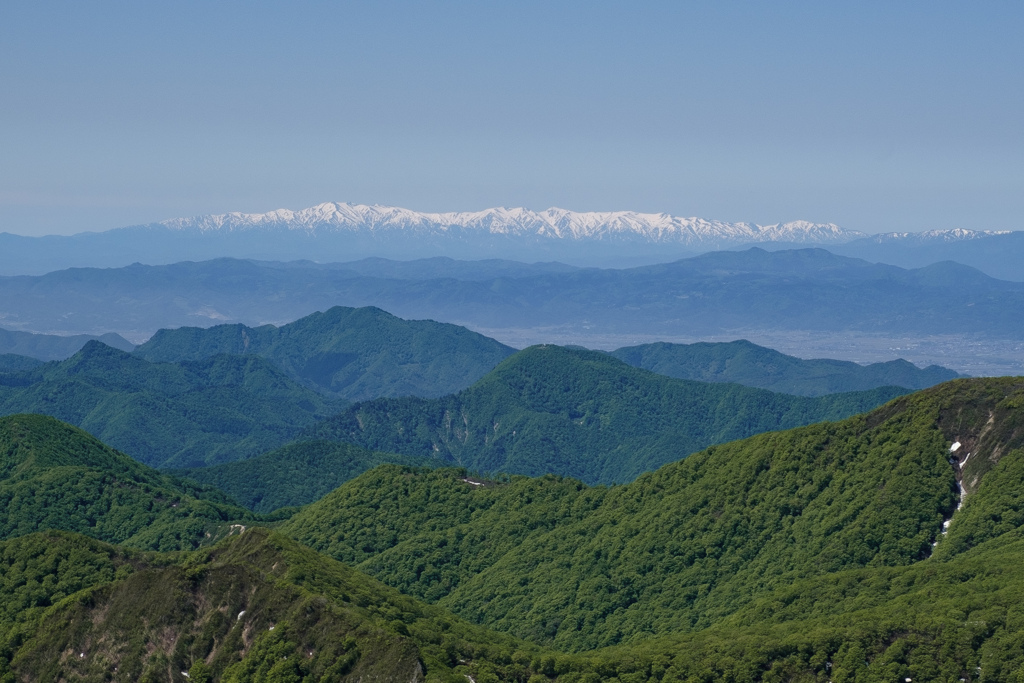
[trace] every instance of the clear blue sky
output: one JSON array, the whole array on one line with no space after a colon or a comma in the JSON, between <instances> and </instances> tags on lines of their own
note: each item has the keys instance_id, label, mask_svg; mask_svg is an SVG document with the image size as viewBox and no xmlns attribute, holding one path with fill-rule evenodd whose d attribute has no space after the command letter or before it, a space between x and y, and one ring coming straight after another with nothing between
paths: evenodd
<instances>
[{"instance_id":1,"label":"clear blue sky","mask_svg":"<svg viewBox=\"0 0 1024 683\"><path fill-rule=\"evenodd\" d=\"M390 204L421 210L474 210L498 205L583 210L635 210L764 223L796 219L828 221L867 232L955 228L1024 230L1024 3L1018 2L531 2L30 2L0 2L0 231L30 234L79 232L204 213L305 207L325 201Z\"/></svg>"}]
</instances>

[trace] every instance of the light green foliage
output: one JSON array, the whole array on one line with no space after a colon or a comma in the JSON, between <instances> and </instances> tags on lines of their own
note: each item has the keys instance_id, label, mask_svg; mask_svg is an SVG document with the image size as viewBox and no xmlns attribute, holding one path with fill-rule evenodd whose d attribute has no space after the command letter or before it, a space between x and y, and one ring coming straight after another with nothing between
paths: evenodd
<instances>
[{"instance_id":1,"label":"light green foliage","mask_svg":"<svg viewBox=\"0 0 1024 683\"><path fill-rule=\"evenodd\" d=\"M898 386L914 390L925 388L959 377L955 371L935 365L922 369L903 359L863 366L853 362L827 359L804 360L742 340L726 343L704 342L689 344L655 343L617 349L611 355L631 365L672 377L708 382L731 382L783 393L807 396L819 396L835 393L867 390L888 386Z\"/></svg>"},{"instance_id":2,"label":"light green foliage","mask_svg":"<svg viewBox=\"0 0 1024 683\"><path fill-rule=\"evenodd\" d=\"M78 426L142 462L154 466L196 466L250 457L288 442L302 428L331 413L338 405L293 381L261 357L220 356L190 363L151 363L97 342L89 342L80 352L65 361L49 363L27 372L0 376L0 414L31 412L47 414Z\"/></svg>"},{"instance_id":3,"label":"light green foliage","mask_svg":"<svg viewBox=\"0 0 1024 683\"><path fill-rule=\"evenodd\" d=\"M438 602L461 615L532 640L576 651L641 640L656 634L702 629L714 624L761 596L798 580L863 567L907 566L927 560L957 502L956 470L948 463L949 445L957 436L977 443L979 458L990 459L1022 436L1021 415L1008 408L1024 394L1021 380L962 380L898 400L864 416L754 437L708 449L622 486L592 489L560 478L520 479L480 488L464 481L459 471L419 472L392 467L373 470L298 513L281 528L311 546L352 563L409 593ZM989 506L980 494L964 508L992 520L980 541L1017 526L1016 495L1004 493ZM1003 469L1012 483L1019 467L1014 455L992 472L995 489L1017 490L1000 484ZM939 549L967 547L957 539L958 519ZM975 438L980 431L1003 439Z\"/></svg>"},{"instance_id":4,"label":"light green foliage","mask_svg":"<svg viewBox=\"0 0 1024 683\"><path fill-rule=\"evenodd\" d=\"M337 306L305 317L281 327L270 325L252 328L241 325L222 325L206 329L189 327L160 331L134 351L137 356L153 361L199 360L219 354L250 354L270 359L292 378L331 395L350 400L359 400L384 396L440 396L469 386L514 351L510 347L459 326L426 320L413 321L403 320L374 307L350 308Z\"/></svg>"},{"instance_id":5,"label":"light green foliage","mask_svg":"<svg viewBox=\"0 0 1024 683\"><path fill-rule=\"evenodd\" d=\"M312 441L294 443L245 461L187 470L175 470L173 474L215 487L229 495L234 500L253 511L266 513L286 507L303 505L319 499L345 482L383 463L394 463L413 466L424 466L439 463L426 459L370 451L350 444Z\"/></svg>"},{"instance_id":6,"label":"light green foliage","mask_svg":"<svg viewBox=\"0 0 1024 683\"><path fill-rule=\"evenodd\" d=\"M195 547L225 534L232 521L249 519L252 514L230 502L221 492L180 481L157 472L108 447L80 429L42 415L17 415L0 418L0 539L25 535L37 531L51 529L79 532L103 540L140 548L170 550Z\"/></svg>"},{"instance_id":7,"label":"light green foliage","mask_svg":"<svg viewBox=\"0 0 1024 683\"><path fill-rule=\"evenodd\" d=\"M867 392L812 398L791 396L735 385L712 384L673 379L632 367L603 353L552 346L537 346L518 352L466 391L439 399L381 399L360 403L306 432L307 437L351 442L370 449L441 459L475 470L537 476L549 473L571 476L591 484L623 482L713 444L828 419L840 419L874 407L906 391L891 387Z\"/></svg>"}]
</instances>

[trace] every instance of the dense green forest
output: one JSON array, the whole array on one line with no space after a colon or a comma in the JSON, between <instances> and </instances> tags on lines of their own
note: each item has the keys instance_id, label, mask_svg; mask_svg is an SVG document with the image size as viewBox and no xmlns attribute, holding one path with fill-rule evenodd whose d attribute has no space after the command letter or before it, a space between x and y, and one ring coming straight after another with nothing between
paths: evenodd
<instances>
[{"instance_id":1,"label":"dense green forest","mask_svg":"<svg viewBox=\"0 0 1024 683\"><path fill-rule=\"evenodd\" d=\"M611 355L631 365L671 377L707 382L731 382L778 392L806 396L819 396L835 393L870 390L877 387L898 386L913 390L923 389L959 377L958 372L935 365L922 369L905 360L896 360L863 366L853 362L828 359L804 360L742 340L724 343L703 342L690 344L655 343L617 349Z\"/></svg>"},{"instance_id":2,"label":"dense green forest","mask_svg":"<svg viewBox=\"0 0 1024 683\"><path fill-rule=\"evenodd\" d=\"M161 680L246 681L380 680L561 682L804 681L1012 681L1024 678L1024 562L1024 378L958 380L898 399L865 414L713 446L620 486L592 486L561 476L481 478L465 469L379 465L302 509L264 518L232 505L222 493L148 469L75 428L41 415L0 419L0 509L15 511L19 526L0 543L0 680ZM368 454L316 443L308 462L356 463ZM154 555L155 548L186 551ZM161 540L145 532L164 528Z\"/></svg>"},{"instance_id":3,"label":"dense green forest","mask_svg":"<svg viewBox=\"0 0 1024 683\"><path fill-rule=\"evenodd\" d=\"M290 683L304 681L439 681L464 683L470 675L479 681L528 680L533 662L544 665L541 648L467 623L435 607L411 599L350 568L315 553L264 529L250 529L212 548L183 555L161 555L133 552L71 534L46 532L0 543L0 681L203 681Z\"/></svg>"},{"instance_id":4,"label":"dense green forest","mask_svg":"<svg viewBox=\"0 0 1024 683\"><path fill-rule=\"evenodd\" d=\"M442 465L435 460L372 451L346 443L307 441L294 443L245 461L200 468L172 470L172 474L214 487L228 494L234 500L253 511L267 513L284 507L299 506L316 501L345 482L381 464L390 463L412 466Z\"/></svg>"},{"instance_id":5,"label":"dense green forest","mask_svg":"<svg viewBox=\"0 0 1024 683\"><path fill-rule=\"evenodd\" d=\"M292 440L299 431L338 409L340 405L290 379L268 361L256 356L218 356L199 361L176 363L152 363L92 340L71 358L18 373L0 374L0 415L31 412L51 415L80 427L141 462L158 467L190 467L242 459L273 449Z\"/></svg>"},{"instance_id":6,"label":"dense green forest","mask_svg":"<svg viewBox=\"0 0 1024 683\"><path fill-rule=\"evenodd\" d=\"M456 470L418 471L392 467L371 471L296 514L281 529L313 547L357 566L413 595L437 601L469 619L564 649L583 650L641 640L655 634L707 627L764 594L797 580L862 567L906 566L929 558L957 504L958 470L949 463L949 446L959 440L972 453L964 472L970 492L962 516L987 507L994 494L977 491L971 482L1024 440L1023 380L960 380L898 400L863 416L754 437L708 449L622 486L589 488L571 480L513 478L510 482L476 487ZM956 522L939 545L964 550L1013 527L1017 497L1013 493L983 514L986 522L969 528Z\"/></svg>"},{"instance_id":7,"label":"dense green forest","mask_svg":"<svg viewBox=\"0 0 1024 683\"><path fill-rule=\"evenodd\" d=\"M425 320L403 320L375 307L351 308L336 306L279 327L268 325L252 328L239 324L206 328L188 327L161 330L134 351L136 355L150 361L200 360L219 354L250 354L270 359L292 378L318 390L343 399L358 400L387 396L440 396L468 387L515 350L461 326Z\"/></svg>"},{"instance_id":8,"label":"dense green forest","mask_svg":"<svg viewBox=\"0 0 1024 683\"><path fill-rule=\"evenodd\" d=\"M0 373L19 372L32 369L42 365L44 361L26 356L14 354L0 354Z\"/></svg>"},{"instance_id":9,"label":"dense green forest","mask_svg":"<svg viewBox=\"0 0 1024 683\"><path fill-rule=\"evenodd\" d=\"M701 383L669 378L630 366L603 353L548 345L528 348L509 358L469 389L440 399L379 399L360 403L304 432L304 437L353 443L374 450L441 459L474 470L532 475L555 473L594 483L624 482L715 443L829 419L839 419L868 410L907 391L894 387L816 398L798 397L735 385Z\"/></svg>"},{"instance_id":10,"label":"dense green forest","mask_svg":"<svg viewBox=\"0 0 1024 683\"><path fill-rule=\"evenodd\" d=\"M249 523L253 516L218 491L162 474L116 451L81 430L50 417L38 415L17 415L0 418L0 540L51 528L77 532L102 540L138 548L169 550L195 547L228 534L234 522Z\"/></svg>"}]
</instances>

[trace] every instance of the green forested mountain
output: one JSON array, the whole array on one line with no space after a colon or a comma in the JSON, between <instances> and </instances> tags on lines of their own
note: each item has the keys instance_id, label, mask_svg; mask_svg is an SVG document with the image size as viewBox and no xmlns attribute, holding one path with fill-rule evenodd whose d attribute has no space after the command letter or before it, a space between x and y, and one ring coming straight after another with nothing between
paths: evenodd
<instances>
[{"instance_id":1,"label":"green forested mountain","mask_svg":"<svg viewBox=\"0 0 1024 683\"><path fill-rule=\"evenodd\" d=\"M922 369L903 359L863 366L853 362L828 359L804 360L742 340L725 343L705 342L690 344L655 343L617 349L611 355L631 365L672 377L707 382L731 382L778 392L806 396L820 396L833 393L861 391L887 386L898 386L913 390L923 389L959 377L956 371L934 365Z\"/></svg>"},{"instance_id":2,"label":"green forested mountain","mask_svg":"<svg viewBox=\"0 0 1024 683\"><path fill-rule=\"evenodd\" d=\"M13 372L18 372L32 369L43 364L44 361L29 357L15 354L0 354L0 373Z\"/></svg>"},{"instance_id":3,"label":"green forested mountain","mask_svg":"<svg viewBox=\"0 0 1024 683\"><path fill-rule=\"evenodd\" d=\"M160 467L205 465L250 457L289 442L299 430L334 411L339 406L290 379L265 359L255 356L217 356L200 361L177 363L153 363L93 341L68 360L49 363L28 371L0 375L0 414L32 412L47 414L83 428L105 442L147 464Z\"/></svg>"},{"instance_id":4,"label":"green forested mountain","mask_svg":"<svg viewBox=\"0 0 1024 683\"><path fill-rule=\"evenodd\" d=\"M859 580L899 583L897 567L922 567L905 576L931 581L956 570L926 569L972 556L973 549L1016 535L1024 516L1024 412L1024 379L959 380L899 399L866 415L758 436L708 449L622 486L589 488L577 482L551 477L475 485L459 470L417 471L391 466L371 471L297 513L281 530L317 549L347 561L410 594L433 600L468 619L535 641L575 651L643 641L657 635L695 632L725 624L749 626L734 616L761 605L766 614L782 610L771 606L777 595L791 595L782 607L801 597L785 592L800 581L819 586L854 575L845 608L851 613L886 602L854 596ZM796 615L823 620L826 602ZM955 514L960 476L967 494L964 508ZM948 534L943 535L943 522L953 517ZM951 444L960 443L950 464ZM976 609L965 600L965 614Z\"/></svg>"},{"instance_id":5,"label":"green forested mountain","mask_svg":"<svg viewBox=\"0 0 1024 683\"><path fill-rule=\"evenodd\" d=\"M587 483L623 482L707 446L763 432L847 416L870 409L906 391L891 387L864 392L815 398L790 396L736 385L709 384L668 378L632 367L603 353L552 346L537 346L515 354L466 391L437 399L381 399L359 403L306 432L307 437L354 443L370 449L445 460L474 470L534 475L553 473L576 477Z\"/></svg>"},{"instance_id":6,"label":"green forested mountain","mask_svg":"<svg viewBox=\"0 0 1024 683\"><path fill-rule=\"evenodd\" d=\"M467 623L437 608L415 601L346 566L323 557L265 529L249 529L211 549L176 555L141 554L70 534L48 532L0 543L0 681L23 681L226 682L383 681L467 681L528 680L534 660L539 667L555 659L536 646Z\"/></svg>"},{"instance_id":7,"label":"green forested mountain","mask_svg":"<svg viewBox=\"0 0 1024 683\"><path fill-rule=\"evenodd\" d=\"M351 565L339 564L242 519L245 529L214 546L170 555L137 552L48 528L66 519L126 521L144 510L178 511L177 522L204 522L197 505L223 506L208 492L180 493L181 483L161 476L98 443L78 430L40 415L0 419L3 485L18 487L11 501L43 501L26 515L36 525L0 543L0 681L148 680L249 681L376 680L661 683L700 681L1015 681L1024 673L1024 496L1024 378L957 380L895 401L864 415L715 446L624 485L591 487L564 477L479 479L462 470L382 465L345 484L280 525L278 530ZM108 473L109 487L89 484L86 472ZM189 547L187 532L163 547ZM88 506L105 495L116 504ZM957 510L959 488L968 493Z\"/></svg>"},{"instance_id":8,"label":"green forested mountain","mask_svg":"<svg viewBox=\"0 0 1024 683\"><path fill-rule=\"evenodd\" d=\"M226 493L239 503L256 512L270 512L284 507L304 505L319 499L345 482L381 464L390 463L412 466L438 465L440 461L371 451L348 443L309 441L294 443L247 460L207 467L173 470L173 474L214 487Z\"/></svg>"},{"instance_id":9,"label":"green forested mountain","mask_svg":"<svg viewBox=\"0 0 1024 683\"><path fill-rule=\"evenodd\" d=\"M158 331L150 340L136 349L136 355L150 361L200 360L218 354L250 354L270 359L292 377L324 392L349 400L359 400L387 396L440 396L469 386L515 350L492 339L458 326L426 320L403 320L377 308L348 308L337 306L279 327L268 325L252 328L240 324L216 326L208 329L192 327Z\"/></svg>"},{"instance_id":10,"label":"green forested mountain","mask_svg":"<svg viewBox=\"0 0 1024 683\"><path fill-rule=\"evenodd\" d=\"M79 532L102 540L138 548L167 549L189 548L227 534L232 521L247 522L253 515L236 505L219 492L164 475L108 447L80 429L43 415L17 415L0 418L0 539L22 536L39 530L54 529Z\"/></svg>"}]
</instances>

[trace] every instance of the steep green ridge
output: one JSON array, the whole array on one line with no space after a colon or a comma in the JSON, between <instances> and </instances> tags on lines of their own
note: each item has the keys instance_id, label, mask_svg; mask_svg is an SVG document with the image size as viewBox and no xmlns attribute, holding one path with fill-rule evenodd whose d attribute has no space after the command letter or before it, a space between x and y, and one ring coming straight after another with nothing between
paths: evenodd
<instances>
[{"instance_id":1,"label":"steep green ridge","mask_svg":"<svg viewBox=\"0 0 1024 683\"><path fill-rule=\"evenodd\" d=\"M853 362L828 359L804 360L742 340L725 343L705 342L690 344L655 343L617 349L611 355L631 365L671 377L707 382L731 382L778 392L806 396L819 396L835 393L867 390L887 386L898 386L913 390L923 389L961 376L955 371L935 365L922 369L903 359L863 366Z\"/></svg>"},{"instance_id":2,"label":"steep green ridge","mask_svg":"<svg viewBox=\"0 0 1024 683\"><path fill-rule=\"evenodd\" d=\"M156 467L187 467L243 459L288 443L302 428L331 413L339 405L296 383L267 361L255 356L217 356L200 361L180 363L152 363L94 341L66 361L52 362L29 371L0 375L0 414L31 412L51 415L85 429L103 441L145 463Z\"/></svg>"},{"instance_id":3,"label":"steep green ridge","mask_svg":"<svg viewBox=\"0 0 1024 683\"><path fill-rule=\"evenodd\" d=\"M594 483L623 482L712 444L828 419L840 419L875 407L906 391L894 387L818 398L798 397L735 385L710 384L674 379L632 367L603 353L550 346L531 347L514 355L466 391L438 399L380 399L359 403L304 433L308 438L344 441L375 450L442 459L474 470L532 475L555 473Z\"/></svg>"},{"instance_id":4,"label":"steep green ridge","mask_svg":"<svg viewBox=\"0 0 1024 683\"><path fill-rule=\"evenodd\" d=\"M0 680L169 681L459 681L527 680L534 659L541 663L539 648L461 621L438 608L419 603L347 567L301 547L285 538L259 528L245 531L210 549L176 556L132 553L73 535L48 533L0 543L0 603L7 608L0 616Z\"/></svg>"},{"instance_id":5,"label":"steep green ridge","mask_svg":"<svg viewBox=\"0 0 1024 683\"><path fill-rule=\"evenodd\" d=\"M14 354L0 354L0 372L18 372L32 369L43 364L44 361L26 356Z\"/></svg>"},{"instance_id":6,"label":"steep green ridge","mask_svg":"<svg viewBox=\"0 0 1024 683\"><path fill-rule=\"evenodd\" d=\"M270 359L292 377L320 390L345 399L360 400L385 396L440 396L469 386L515 350L497 341L455 325L425 320L403 320L375 307L351 308L336 306L324 312L315 313L280 327L269 325L252 328L240 324L215 326L207 329L191 327L160 331L134 352L140 357L152 361L198 360L218 354L253 354Z\"/></svg>"},{"instance_id":7,"label":"steep green ridge","mask_svg":"<svg viewBox=\"0 0 1024 683\"><path fill-rule=\"evenodd\" d=\"M350 444L342 443L311 441L294 443L245 461L200 468L172 470L172 474L214 487L226 493L239 503L255 512L269 512L286 507L304 505L319 499L345 482L381 464L390 463L412 466L424 466L438 463L429 459L370 451Z\"/></svg>"},{"instance_id":8,"label":"steep green ridge","mask_svg":"<svg viewBox=\"0 0 1024 683\"><path fill-rule=\"evenodd\" d=\"M108 447L80 429L43 415L18 415L0 418L0 540L48 529L57 529L83 533L98 539L140 548L165 549L191 548L227 533L233 520L244 522L253 516L216 491L161 474Z\"/></svg>"},{"instance_id":9,"label":"steep green ridge","mask_svg":"<svg viewBox=\"0 0 1024 683\"><path fill-rule=\"evenodd\" d=\"M589 488L570 480L546 478L476 486L460 470L417 471L388 466L371 471L297 513L281 529L312 547L348 561L408 593L433 600L471 620L564 649L583 650L709 627L792 582L859 568L908 566L928 559L939 540L936 560L960 554L1011 529L1022 514L1013 473L1024 468L1003 457L1024 445L1024 378L958 380L897 400L866 415L769 434L710 448L622 486ZM940 532L957 505L959 468L950 462L950 444L962 442L957 458L969 456L963 474L968 492L961 519L979 518L984 524L968 524L955 517L946 538ZM1005 470L1012 486L997 486Z\"/></svg>"}]
</instances>

